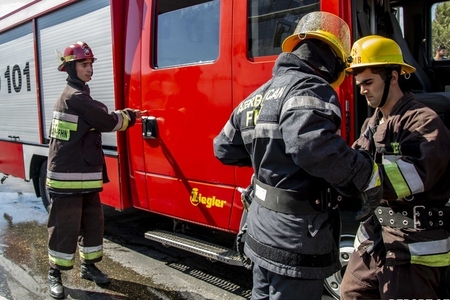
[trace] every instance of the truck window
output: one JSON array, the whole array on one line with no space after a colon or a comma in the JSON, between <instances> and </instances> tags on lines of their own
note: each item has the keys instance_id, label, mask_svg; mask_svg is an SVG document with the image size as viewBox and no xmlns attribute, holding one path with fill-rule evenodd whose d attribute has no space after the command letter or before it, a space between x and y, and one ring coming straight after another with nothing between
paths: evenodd
<instances>
[{"instance_id":1,"label":"truck window","mask_svg":"<svg viewBox=\"0 0 450 300\"><path fill-rule=\"evenodd\" d=\"M405 36L405 32L404 27L405 27L404 20L404 7L400 6L395 6L397 7L392 8L392 12L397 20L398 23L400 27L402 34L403 38Z\"/></svg>"},{"instance_id":2,"label":"truck window","mask_svg":"<svg viewBox=\"0 0 450 300\"><path fill-rule=\"evenodd\" d=\"M448 13L450 10L450 0L445 2L440 2L436 3L431 6L431 45L429 45L431 50L432 61L448 60L449 49L450 45L450 25L448 21Z\"/></svg>"},{"instance_id":3,"label":"truck window","mask_svg":"<svg viewBox=\"0 0 450 300\"><path fill-rule=\"evenodd\" d=\"M320 10L320 0L285 0L281 1L265 0L248 0L248 58L253 58L262 56L277 55L281 52L281 45L284 39L292 33L301 17L307 13Z\"/></svg>"},{"instance_id":4,"label":"truck window","mask_svg":"<svg viewBox=\"0 0 450 300\"><path fill-rule=\"evenodd\" d=\"M157 9L156 32L155 40L156 47L154 65L160 68L204 62L208 62L216 60L218 56L219 42L220 0L188 0L184 1L164 0L158 0L156 5Z\"/></svg>"}]
</instances>

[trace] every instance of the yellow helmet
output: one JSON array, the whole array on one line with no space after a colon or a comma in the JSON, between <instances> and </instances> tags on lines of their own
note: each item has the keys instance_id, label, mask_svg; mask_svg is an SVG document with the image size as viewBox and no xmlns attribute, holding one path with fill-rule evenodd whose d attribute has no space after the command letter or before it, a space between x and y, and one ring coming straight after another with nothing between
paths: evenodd
<instances>
[{"instance_id":1,"label":"yellow helmet","mask_svg":"<svg viewBox=\"0 0 450 300\"><path fill-rule=\"evenodd\" d=\"M282 52L292 52L295 47L301 40L308 39L317 39L329 45L333 50L338 58L340 58L345 63L350 54L350 31L346 22L336 15L327 12L318 11L305 14L300 20L293 34L285 39L282 44ZM337 80L331 83L331 86L336 87L341 84L345 77L345 72L341 72Z\"/></svg>"},{"instance_id":2,"label":"yellow helmet","mask_svg":"<svg viewBox=\"0 0 450 300\"><path fill-rule=\"evenodd\" d=\"M351 73L356 68L360 68L391 65L401 65L401 74L411 74L416 70L413 66L409 65L404 62L402 52L398 44L394 40L376 35L369 35L357 40L353 45L351 52L351 61L349 67L345 70Z\"/></svg>"}]
</instances>

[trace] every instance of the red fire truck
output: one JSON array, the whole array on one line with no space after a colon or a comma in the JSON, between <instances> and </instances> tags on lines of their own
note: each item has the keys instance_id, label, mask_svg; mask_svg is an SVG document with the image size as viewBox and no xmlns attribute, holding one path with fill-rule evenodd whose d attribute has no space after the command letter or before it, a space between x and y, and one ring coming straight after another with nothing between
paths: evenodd
<instances>
[{"instance_id":1,"label":"red fire truck","mask_svg":"<svg viewBox=\"0 0 450 300\"><path fill-rule=\"evenodd\" d=\"M66 46L80 40L89 43L98 59L94 65L94 76L90 84L93 98L104 102L110 110L128 107L146 110L148 114L127 132L104 134L103 143L110 183L105 185L101 197L104 204L122 210L132 207L234 236L238 233L243 213L243 209L238 188L248 186L251 169L223 166L213 155L212 142L237 104L271 76L271 71L283 40L293 32L299 19L306 13L319 10L331 12L343 18L350 26L353 40L369 34L378 34L393 38L401 46L405 61L418 69L406 82L417 95L441 114L445 121L450 122L450 60L433 60L437 43L449 46L448 36L442 36L442 8L448 7L446 2L418 0L276 0L52 0L30 1L15 7L0 6L0 173L33 181L37 196L41 197L45 206L49 204L45 184L49 129L54 104L65 83L65 73L57 71L56 50L63 51ZM197 239L178 232L153 231L146 234L148 238L230 264L241 265L240 260L234 249ZM352 78L348 77L337 90L344 117L340 134L349 144L358 136L361 124L371 112L358 94ZM354 229L345 229L349 222L344 222L341 249L341 257L344 267L352 248ZM338 299L342 273L338 272L326 280L326 288ZM354 201L344 204L342 210L351 212Z\"/></svg>"}]
</instances>

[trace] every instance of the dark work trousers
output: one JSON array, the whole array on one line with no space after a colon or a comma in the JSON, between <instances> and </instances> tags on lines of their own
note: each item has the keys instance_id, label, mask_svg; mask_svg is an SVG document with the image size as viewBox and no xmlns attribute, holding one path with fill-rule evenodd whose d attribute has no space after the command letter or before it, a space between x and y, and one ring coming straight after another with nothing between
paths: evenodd
<instances>
[{"instance_id":1,"label":"dark work trousers","mask_svg":"<svg viewBox=\"0 0 450 300\"><path fill-rule=\"evenodd\" d=\"M383 260L378 262L370 255L365 253L360 257L358 253L354 252L351 257L345 272L341 287L341 300L366 299L381 299L385 300L394 299L441 299L448 298L444 283L444 278L446 267L431 267L415 264L408 264L392 266L386 266Z\"/></svg>"},{"instance_id":2,"label":"dark work trousers","mask_svg":"<svg viewBox=\"0 0 450 300\"><path fill-rule=\"evenodd\" d=\"M68 195L51 195L52 202L47 225L48 229L48 239L49 261L50 266L62 270L67 270L72 269L75 255L78 244L80 252L86 251L86 259L80 256L81 263L94 263L102 260L103 248L104 220L102 207L100 202L99 193L92 193Z\"/></svg>"},{"instance_id":3,"label":"dark work trousers","mask_svg":"<svg viewBox=\"0 0 450 300\"><path fill-rule=\"evenodd\" d=\"M258 300L267 299L274 300L320 300L323 294L324 280L310 280L279 275L263 268L255 264L253 268L253 286L251 300Z\"/></svg>"}]
</instances>

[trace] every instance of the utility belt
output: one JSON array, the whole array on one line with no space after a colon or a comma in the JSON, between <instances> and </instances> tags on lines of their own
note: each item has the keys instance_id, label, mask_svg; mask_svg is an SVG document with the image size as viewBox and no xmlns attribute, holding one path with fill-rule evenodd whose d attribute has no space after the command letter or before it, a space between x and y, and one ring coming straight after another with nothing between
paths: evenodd
<instances>
[{"instance_id":1,"label":"utility belt","mask_svg":"<svg viewBox=\"0 0 450 300\"><path fill-rule=\"evenodd\" d=\"M254 178L254 195L253 200L262 206L266 208L280 213L302 215L315 214L336 208L339 201L341 201L342 197L334 194L332 188L327 188L322 191L307 191L303 192L291 190L287 190L273 187L269 185L265 184Z\"/></svg>"},{"instance_id":2,"label":"utility belt","mask_svg":"<svg viewBox=\"0 0 450 300\"><path fill-rule=\"evenodd\" d=\"M398 209L394 209L390 207L382 207L380 206L375 209L374 213L381 225L400 228L410 228L418 230L443 229L450 229L450 207L432 208L428 208L422 205L419 205L412 208Z\"/></svg>"},{"instance_id":3,"label":"utility belt","mask_svg":"<svg viewBox=\"0 0 450 300\"><path fill-rule=\"evenodd\" d=\"M332 266L335 260L337 254L333 249L331 253L317 254L309 254L295 253L284 250L266 245L259 242L249 235L247 235L246 243L256 254L272 261L286 265L297 267L322 268Z\"/></svg>"}]
</instances>

